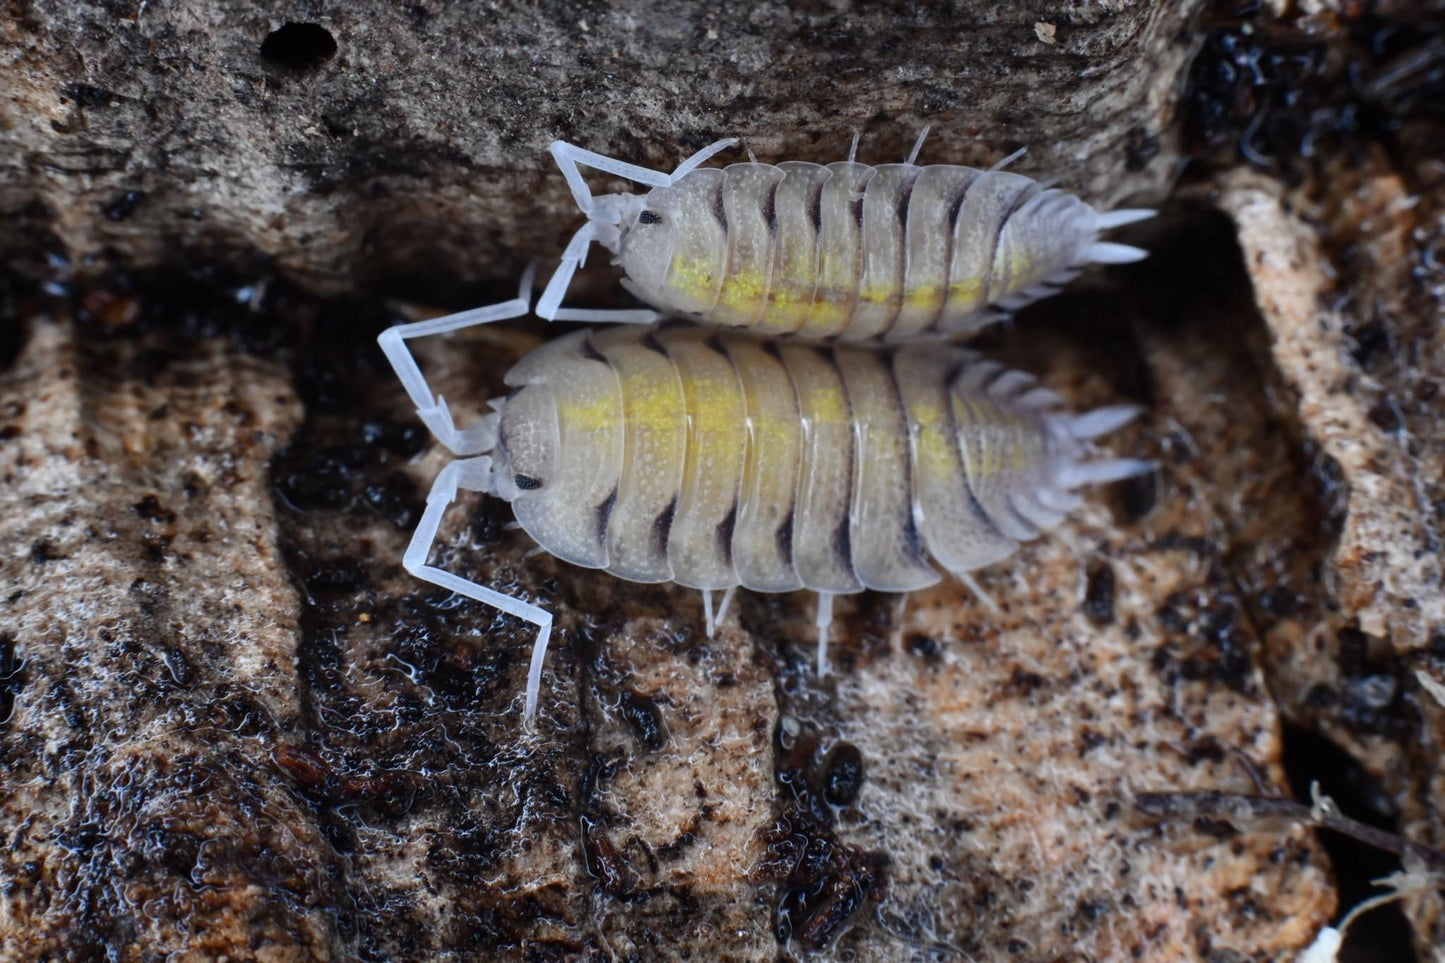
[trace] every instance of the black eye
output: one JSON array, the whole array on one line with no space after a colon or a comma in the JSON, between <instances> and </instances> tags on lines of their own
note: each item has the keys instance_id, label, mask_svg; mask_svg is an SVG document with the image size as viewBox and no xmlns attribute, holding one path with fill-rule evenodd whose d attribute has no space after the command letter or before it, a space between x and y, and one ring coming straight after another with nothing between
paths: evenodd
<instances>
[{"instance_id":1,"label":"black eye","mask_svg":"<svg viewBox=\"0 0 1445 963\"><path fill-rule=\"evenodd\" d=\"M638 220L640 224L648 225L661 223L662 217L658 214L649 210L643 210L639 215Z\"/></svg>"},{"instance_id":2,"label":"black eye","mask_svg":"<svg viewBox=\"0 0 1445 963\"><path fill-rule=\"evenodd\" d=\"M525 490L536 490L542 486L542 481L534 477L519 473L514 475L514 481L518 489Z\"/></svg>"}]
</instances>

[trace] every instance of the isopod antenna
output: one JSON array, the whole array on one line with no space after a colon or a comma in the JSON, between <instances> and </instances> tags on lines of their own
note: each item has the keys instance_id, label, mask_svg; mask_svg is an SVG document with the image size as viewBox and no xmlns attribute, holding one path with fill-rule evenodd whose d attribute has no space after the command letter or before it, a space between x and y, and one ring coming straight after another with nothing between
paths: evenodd
<instances>
[{"instance_id":1,"label":"isopod antenna","mask_svg":"<svg viewBox=\"0 0 1445 963\"><path fill-rule=\"evenodd\" d=\"M451 332L478 325L525 316L529 311L536 270L534 262L528 266L521 279L517 298L497 304L477 308L430 320L390 327L378 337L378 342L416 408L419 417L441 444L458 456L479 454L488 450L495 441L494 430L486 418L464 430L456 429L445 398L433 392L405 342L412 338Z\"/></svg>"}]
</instances>

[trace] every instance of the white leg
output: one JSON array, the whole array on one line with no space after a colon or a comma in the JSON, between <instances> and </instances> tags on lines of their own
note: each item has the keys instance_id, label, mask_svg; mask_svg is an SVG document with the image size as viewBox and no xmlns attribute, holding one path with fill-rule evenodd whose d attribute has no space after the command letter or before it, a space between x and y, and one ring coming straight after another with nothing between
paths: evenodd
<instances>
[{"instance_id":1,"label":"white leg","mask_svg":"<svg viewBox=\"0 0 1445 963\"><path fill-rule=\"evenodd\" d=\"M816 659L816 673L820 679L827 674L827 647L833 614L834 593L819 592L817 596L817 609L815 621L818 635L818 645Z\"/></svg>"},{"instance_id":2,"label":"white leg","mask_svg":"<svg viewBox=\"0 0 1445 963\"><path fill-rule=\"evenodd\" d=\"M920 152L924 142L931 128L931 125L925 125L922 129L914 145L905 162L906 165L913 166Z\"/></svg>"},{"instance_id":3,"label":"white leg","mask_svg":"<svg viewBox=\"0 0 1445 963\"><path fill-rule=\"evenodd\" d=\"M710 640L714 635L716 625L714 617L712 597L712 590L706 589L702 589L702 593L705 623L707 636Z\"/></svg>"},{"instance_id":4,"label":"white leg","mask_svg":"<svg viewBox=\"0 0 1445 963\"><path fill-rule=\"evenodd\" d=\"M988 168L989 172L999 171L1004 169L1023 156L1027 153L1027 147L1023 147L1007 156Z\"/></svg>"},{"instance_id":5,"label":"white leg","mask_svg":"<svg viewBox=\"0 0 1445 963\"><path fill-rule=\"evenodd\" d=\"M404 556L403 565L414 576L495 608L537 626L538 632L533 648L528 676L523 723L528 730L532 729L536 713L542 672L552 621L552 615L543 608L506 595L425 563L435 541L442 517L460 488L487 491L491 458L481 457L454 462L444 467L430 491L422 518Z\"/></svg>"},{"instance_id":6,"label":"white leg","mask_svg":"<svg viewBox=\"0 0 1445 963\"><path fill-rule=\"evenodd\" d=\"M859 132L854 130L851 143L847 159L847 163L852 164L855 162L860 136Z\"/></svg>"},{"instance_id":7,"label":"white leg","mask_svg":"<svg viewBox=\"0 0 1445 963\"><path fill-rule=\"evenodd\" d=\"M959 571L952 574L995 616L1001 614L1000 608L992 598L978 583L969 572Z\"/></svg>"},{"instance_id":8,"label":"white leg","mask_svg":"<svg viewBox=\"0 0 1445 963\"><path fill-rule=\"evenodd\" d=\"M736 590L737 586L732 586L725 591L717 612L716 619L717 624L720 625L724 621L727 612Z\"/></svg>"},{"instance_id":9,"label":"white leg","mask_svg":"<svg viewBox=\"0 0 1445 963\"><path fill-rule=\"evenodd\" d=\"M585 166L653 187L668 186L672 180L668 174L614 159L559 140L552 143L549 150L562 172L580 209L589 216L594 208L591 193L580 173L579 166Z\"/></svg>"},{"instance_id":10,"label":"white leg","mask_svg":"<svg viewBox=\"0 0 1445 963\"><path fill-rule=\"evenodd\" d=\"M682 162L668 177L668 184L674 184L714 155L738 143L738 138L726 138L715 142L703 148Z\"/></svg>"},{"instance_id":11,"label":"white leg","mask_svg":"<svg viewBox=\"0 0 1445 963\"><path fill-rule=\"evenodd\" d=\"M638 183L653 187L668 186L676 182L716 154L736 144L738 138L725 138L708 145L687 158L670 174L611 158L559 140L552 143L549 149L562 172L580 209L589 216L594 206L591 193L580 173L579 167L588 167Z\"/></svg>"},{"instance_id":12,"label":"white leg","mask_svg":"<svg viewBox=\"0 0 1445 963\"><path fill-rule=\"evenodd\" d=\"M635 323L650 324L660 319L663 314L651 309L567 309L561 307L561 301L577 269L585 263L587 249L596 236L595 226L590 221L575 233L564 252L557 268L538 302L535 313L546 321L569 321Z\"/></svg>"},{"instance_id":13,"label":"white leg","mask_svg":"<svg viewBox=\"0 0 1445 963\"><path fill-rule=\"evenodd\" d=\"M378 336L378 342L416 408L419 416L440 443L458 455L476 454L490 449L495 442L495 418L485 418L465 430L457 430L444 399L434 394L405 343L407 339L455 331L469 327L523 316L529 312L535 265L529 265L521 280L517 298L500 304L477 308L436 319L391 327Z\"/></svg>"}]
</instances>

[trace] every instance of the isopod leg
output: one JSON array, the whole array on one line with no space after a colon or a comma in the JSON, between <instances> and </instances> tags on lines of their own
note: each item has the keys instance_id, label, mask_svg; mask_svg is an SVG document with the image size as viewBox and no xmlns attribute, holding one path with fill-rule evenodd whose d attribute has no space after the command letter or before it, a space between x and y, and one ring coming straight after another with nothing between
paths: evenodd
<instances>
[{"instance_id":1,"label":"isopod leg","mask_svg":"<svg viewBox=\"0 0 1445 963\"><path fill-rule=\"evenodd\" d=\"M528 313L536 265L532 265L523 273L517 298L499 304L473 309L431 320L394 326L381 333L377 340L416 408L418 415L441 444L457 455L477 454L490 449L495 442L494 419L484 418L464 431L456 428L445 400L433 392L406 344L407 339L451 332L469 327L522 316Z\"/></svg>"},{"instance_id":2,"label":"isopod leg","mask_svg":"<svg viewBox=\"0 0 1445 963\"><path fill-rule=\"evenodd\" d=\"M708 145L687 158L670 174L615 159L559 140L552 143L549 149L562 172L580 209L590 216L594 205L591 193L581 175L580 167L588 167L638 183L653 187L669 186L719 152L737 143L737 138L726 138Z\"/></svg>"},{"instance_id":3,"label":"isopod leg","mask_svg":"<svg viewBox=\"0 0 1445 963\"><path fill-rule=\"evenodd\" d=\"M594 207L591 193L578 168L585 166L653 187L668 186L671 180L668 174L614 159L559 140L552 143L549 149L564 176L579 207L584 213L590 216Z\"/></svg>"},{"instance_id":4,"label":"isopod leg","mask_svg":"<svg viewBox=\"0 0 1445 963\"><path fill-rule=\"evenodd\" d=\"M725 590L716 615L716 624L721 625L725 618L737 587L733 586Z\"/></svg>"},{"instance_id":5,"label":"isopod leg","mask_svg":"<svg viewBox=\"0 0 1445 963\"><path fill-rule=\"evenodd\" d=\"M714 142L698 151L683 161L668 177L668 184L674 184L714 155L738 143L738 138L726 138Z\"/></svg>"},{"instance_id":6,"label":"isopod leg","mask_svg":"<svg viewBox=\"0 0 1445 963\"><path fill-rule=\"evenodd\" d=\"M596 237L595 227L590 221L575 233L564 252L560 262L538 302L535 313L547 321L561 320L567 321L633 323L650 324L663 317L659 312L649 309L569 309L561 307L561 301L577 269L584 264L588 247Z\"/></svg>"},{"instance_id":7,"label":"isopod leg","mask_svg":"<svg viewBox=\"0 0 1445 963\"><path fill-rule=\"evenodd\" d=\"M1027 153L1027 147L1022 147L994 164L987 170L990 172L995 172L1003 170Z\"/></svg>"},{"instance_id":8,"label":"isopod leg","mask_svg":"<svg viewBox=\"0 0 1445 963\"><path fill-rule=\"evenodd\" d=\"M833 614L834 593L819 592L817 598L816 626L818 637L816 660L816 673L821 678L827 674L827 647Z\"/></svg>"},{"instance_id":9,"label":"isopod leg","mask_svg":"<svg viewBox=\"0 0 1445 963\"><path fill-rule=\"evenodd\" d=\"M713 637L716 625L714 617L712 594L712 590L708 589L701 590L702 595L706 633L709 639Z\"/></svg>"},{"instance_id":10,"label":"isopod leg","mask_svg":"<svg viewBox=\"0 0 1445 963\"><path fill-rule=\"evenodd\" d=\"M924 142L931 129L931 125L924 125L920 132L914 145L904 163L910 166L914 165L921 151Z\"/></svg>"},{"instance_id":11,"label":"isopod leg","mask_svg":"<svg viewBox=\"0 0 1445 963\"><path fill-rule=\"evenodd\" d=\"M1000 614L1000 609L998 605L993 599L982 587L970 573L963 571L951 573L985 606L991 614L996 616Z\"/></svg>"},{"instance_id":12,"label":"isopod leg","mask_svg":"<svg viewBox=\"0 0 1445 963\"><path fill-rule=\"evenodd\" d=\"M446 509L455 499L458 489L487 491L491 458L481 457L452 462L442 470L427 497L426 508L403 558L403 567L416 577L497 609L537 626L538 632L533 648L528 676L523 722L526 729L532 729L536 713L542 672L553 616L543 608L485 587L426 563Z\"/></svg>"}]
</instances>

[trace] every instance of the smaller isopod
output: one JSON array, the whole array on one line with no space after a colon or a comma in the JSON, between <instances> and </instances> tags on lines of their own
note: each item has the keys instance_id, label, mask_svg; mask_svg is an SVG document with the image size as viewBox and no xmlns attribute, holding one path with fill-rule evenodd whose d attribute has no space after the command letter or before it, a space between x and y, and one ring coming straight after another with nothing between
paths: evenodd
<instances>
[{"instance_id":1,"label":"smaller isopod","mask_svg":"<svg viewBox=\"0 0 1445 963\"><path fill-rule=\"evenodd\" d=\"M825 165L793 161L772 165L751 161L718 169L699 165L737 141L721 140L696 153L669 174L616 160L558 140L549 147L588 222L574 234L536 309L544 319L645 322L673 316L775 336L846 340L895 340L966 334L1057 290L1089 263L1121 263L1145 257L1143 249L1099 240L1101 232L1152 216L1152 210L1097 211L1081 199L1017 173L952 165L916 165L926 128L905 163L873 166L847 161ZM653 309L598 310L561 308L563 294L594 240L612 253L625 274L623 285ZM584 165L648 186L647 194L592 194L581 174Z\"/></svg>"},{"instance_id":2,"label":"smaller isopod","mask_svg":"<svg viewBox=\"0 0 1445 963\"><path fill-rule=\"evenodd\" d=\"M1081 503L1075 489L1148 471L1151 463L1127 458L1090 458L1090 441L1129 422L1139 409L1114 405L1077 416L1058 410L1061 398L1026 375L957 346L924 342L889 347L782 340L689 325L629 326L577 331L533 349L504 376L511 391L474 425L458 431L443 399L433 394L404 340L526 314L530 299L530 270L516 300L437 320L393 327L379 340L427 426L458 458L439 473L403 565L415 576L512 614L539 627L528 676L524 723L534 722L552 616L544 609L427 564L444 511L460 490L480 491L510 501L518 523L544 550L565 561L638 582L673 582L702 590L708 631L714 630L713 591L724 591L720 617L737 587L763 592L816 591L819 667L822 671L834 596L868 590L910 592L936 583L942 569L979 592L969 573L1013 555L1020 544L1056 527Z\"/></svg>"}]
</instances>

